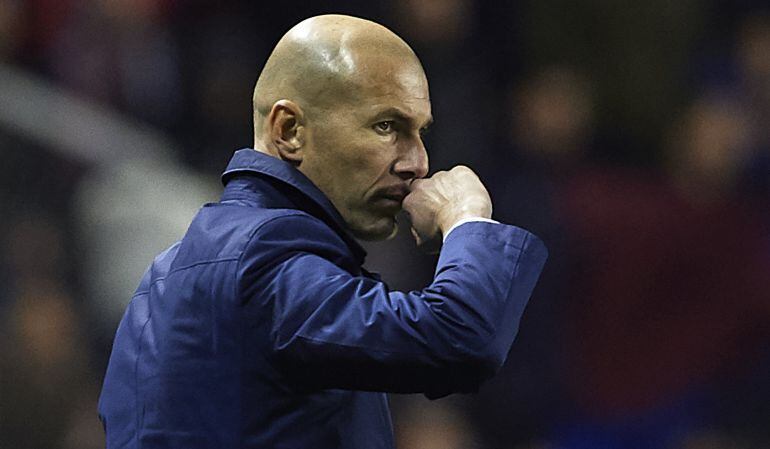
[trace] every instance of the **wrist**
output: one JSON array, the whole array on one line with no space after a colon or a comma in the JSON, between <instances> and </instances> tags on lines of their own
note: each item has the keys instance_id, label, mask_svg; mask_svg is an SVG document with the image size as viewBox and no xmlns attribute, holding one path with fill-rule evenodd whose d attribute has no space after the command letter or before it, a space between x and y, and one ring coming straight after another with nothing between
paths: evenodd
<instances>
[{"instance_id":1,"label":"wrist","mask_svg":"<svg viewBox=\"0 0 770 449\"><path fill-rule=\"evenodd\" d=\"M495 220L489 218L483 217L474 217L462 219L457 222L444 233L442 238L445 242L447 238L455 229L466 223L477 222L483 222L490 223L499 224L499 222Z\"/></svg>"},{"instance_id":2,"label":"wrist","mask_svg":"<svg viewBox=\"0 0 770 449\"><path fill-rule=\"evenodd\" d=\"M448 211L446 213L439 216L438 226L443 236L446 236L449 231L458 223L462 221L467 221L478 218L491 219L492 209L491 211L491 206L464 207L458 210Z\"/></svg>"}]
</instances>

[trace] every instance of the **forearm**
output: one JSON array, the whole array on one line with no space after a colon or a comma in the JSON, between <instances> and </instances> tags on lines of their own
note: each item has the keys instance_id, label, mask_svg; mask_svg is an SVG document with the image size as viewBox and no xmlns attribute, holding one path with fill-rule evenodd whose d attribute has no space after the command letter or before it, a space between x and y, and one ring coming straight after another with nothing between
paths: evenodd
<instances>
[{"instance_id":1,"label":"forearm","mask_svg":"<svg viewBox=\"0 0 770 449\"><path fill-rule=\"evenodd\" d=\"M400 392L424 392L435 397L458 391L472 391L501 365L515 336L520 318L546 256L542 243L529 232L511 226L482 223L468 224L456 229L449 235L439 260L434 282L423 290L409 293L390 292L384 284L368 279L345 276L332 266L324 266L327 272L313 275L320 283L302 286L315 294L303 300L303 305L285 303L278 315L275 350L287 371L292 371L301 384L327 388L344 388ZM285 276L292 271L283 269L281 274Z\"/></svg>"}]
</instances>

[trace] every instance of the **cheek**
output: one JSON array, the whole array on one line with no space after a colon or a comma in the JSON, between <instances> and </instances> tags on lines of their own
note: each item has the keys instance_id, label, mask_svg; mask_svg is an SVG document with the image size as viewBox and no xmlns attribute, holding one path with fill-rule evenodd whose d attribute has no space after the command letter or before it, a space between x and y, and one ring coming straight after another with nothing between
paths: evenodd
<instances>
[{"instance_id":1,"label":"cheek","mask_svg":"<svg viewBox=\"0 0 770 449\"><path fill-rule=\"evenodd\" d=\"M336 165L335 170L344 186L352 191L356 191L359 196L380 183L382 178L389 172L388 149L377 142L357 142L344 148L337 156L336 161L331 161Z\"/></svg>"},{"instance_id":2,"label":"cheek","mask_svg":"<svg viewBox=\"0 0 770 449\"><path fill-rule=\"evenodd\" d=\"M312 164L319 173L334 190L333 195L338 198L345 198L346 206L355 208L360 207L360 203L367 200L371 193L384 184L381 180L387 176L392 161L388 158L394 153L395 144L391 138L385 138L366 128L346 126L342 120L336 127L324 127L313 134L313 149L309 154L313 159Z\"/></svg>"}]
</instances>

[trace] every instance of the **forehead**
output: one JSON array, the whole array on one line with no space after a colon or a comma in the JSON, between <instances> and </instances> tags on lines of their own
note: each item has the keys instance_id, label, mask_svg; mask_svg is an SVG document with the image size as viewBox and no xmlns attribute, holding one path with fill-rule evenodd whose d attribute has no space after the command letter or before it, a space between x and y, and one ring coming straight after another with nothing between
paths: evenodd
<instances>
[{"instance_id":1,"label":"forehead","mask_svg":"<svg viewBox=\"0 0 770 449\"><path fill-rule=\"evenodd\" d=\"M395 108L400 110L418 122L426 122L430 119L431 111L428 83L421 66L415 62L405 62L391 58L384 58L368 61L362 61L353 77L352 82L356 104L373 114L382 109Z\"/></svg>"}]
</instances>

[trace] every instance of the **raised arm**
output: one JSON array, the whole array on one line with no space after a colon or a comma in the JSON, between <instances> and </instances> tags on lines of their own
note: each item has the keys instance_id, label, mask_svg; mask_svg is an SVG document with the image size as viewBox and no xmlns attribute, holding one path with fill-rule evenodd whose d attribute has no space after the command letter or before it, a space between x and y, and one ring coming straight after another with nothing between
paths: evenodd
<instances>
[{"instance_id":1,"label":"raised arm","mask_svg":"<svg viewBox=\"0 0 770 449\"><path fill-rule=\"evenodd\" d=\"M480 382L492 376L502 364L517 331L520 318L546 258L546 249L537 237L517 227L491 223L467 223L453 230L444 243L433 282L424 289L407 293L390 291L385 283L351 273L345 263L342 242L334 232L313 217L300 213L293 213L273 220L261 227L252 239L259 250L245 252L240 275L246 309L272 316L269 332L270 347L275 363L298 388L336 388L396 392L422 392L431 397L439 397L450 393L476 391Z\"/></svg>"}]
</instances>

